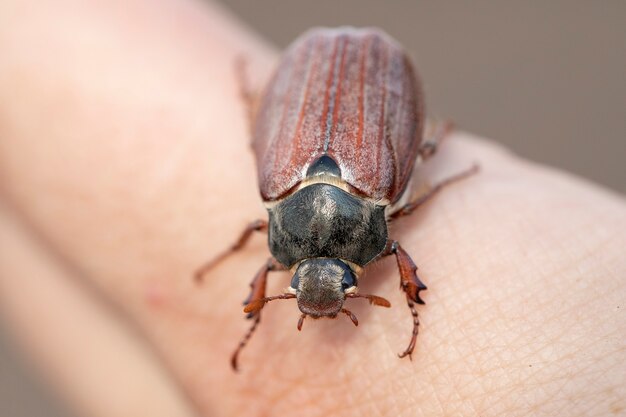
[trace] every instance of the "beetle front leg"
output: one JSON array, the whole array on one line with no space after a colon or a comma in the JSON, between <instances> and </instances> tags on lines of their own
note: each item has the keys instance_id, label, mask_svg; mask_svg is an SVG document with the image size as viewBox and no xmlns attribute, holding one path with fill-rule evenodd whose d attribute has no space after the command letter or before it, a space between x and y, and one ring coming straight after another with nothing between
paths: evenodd
<instances>
[{"instance_id":1,"label":"beetle front leg","mask_svg":"<svg viewBox=\"0 0 626 417\"><path fill-rule=\"evenodd\" d=\"M265 298L266 294L266 286L268 273L272 271L279 271L288 269L273 258L270 258L256 274L250 284L251 291L243 304L247 305L256 300ZM253 323L240 341L239 344L231 356L231 366L236 372L238 369L238 357L240 352L246 345L260 322L261 316L261 311L260 310L246 314L246 318L253 319Z\"/></svg>"},{"instance_id":2,"label":"beetle front leg","mask_svg":"<svg viewBox=\"0 0 626 417\"><path fill-rule=\"evenodd\" d=\"M419 331L419 319L415 304L425 304L418 294L422 291L427 289L426 285L420 280L416 273L417 269L416 265L406 251L401 247L397 241L388 240L384 253L380 256L395 254L400 275L400 286L406 295L407 303L413 317L413 325L412 336L409 344L405 351L399 354L400 359L408 355L410 359L416 343L416 339Z\"/></svg>"},{"instance_id":3,"label":"beetle front leg","mask_svg":"<svg viewBox=\"0 0 626 417\"><path fill-rule=\"evenodd\" d=\"M247 305L256 300L258 300L266 297L266 286L268 273L272 271L283 271L287 269L284 265L280 264L277 260L271 257L261 269L257 273L250 284L250 292L242 304ZM251 318L260 313L260 311L256 312L248 313L247 318Z\"/></svg>"},{"instance_id":4,"label":"beetle front leg","mask_svg":"<svg viewBox=\"0 0 626 417\"><path fill-rule=\"evenodd\" d=\"M198 269L194 275L194 278L197 283L201 283L204 275L211 269L224 259L244 247L254 232L267 232L268 228L268 224L267 221L259 219L249 224L241 234L237 241L229 248L206 263Z\"/></svg>"}]
</instances>

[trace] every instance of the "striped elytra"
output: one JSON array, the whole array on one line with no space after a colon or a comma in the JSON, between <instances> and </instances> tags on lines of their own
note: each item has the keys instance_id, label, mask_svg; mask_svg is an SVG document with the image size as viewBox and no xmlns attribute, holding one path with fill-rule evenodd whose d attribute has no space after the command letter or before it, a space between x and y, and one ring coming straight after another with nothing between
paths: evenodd
<instances>
[{"instance_id":1,"label":"striped elytra","mask_svg":"<svg viewBox=\"0 0 626 417\"><path fill-rule=\"evenodd\" d=\"M280 200L290 194L305 178L309 167L323 155L327 155L337 163L343 180L355 194L386 204L397 201L405 189L416 159L424 125L423 94L411 62L403 50L394 40L378 29L339 28L310 30L297 39L283 55L272 78L261 96L257 113L253 123L253 147L257 162L260 193L265 202Z\"/></svg>"}]
</instances>

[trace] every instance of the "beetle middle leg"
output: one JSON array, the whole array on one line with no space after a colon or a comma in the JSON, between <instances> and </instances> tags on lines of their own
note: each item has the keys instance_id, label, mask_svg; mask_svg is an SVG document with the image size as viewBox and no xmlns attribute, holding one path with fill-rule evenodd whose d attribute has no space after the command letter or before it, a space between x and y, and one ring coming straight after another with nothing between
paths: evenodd
<instances>
[{"instance_id":1,"label":"beetle middle leg","mask_svg":"<svg viewBox=\"0 0 626 417\"><path fill-rule=\"evenodd\" d=\"M423 194L419 195L414 199L405 205L399 208L389 215L389 220L393 220L405 216L409 215L415 210L430 200L445 187L476 174L479 170L479 166L475 164L470 168L443 180L430 187L430 189Z\"/></svg>"},{"instance_id":2,"label":"beetle middle leg","mask_svg":"<svg viewBox=\"0 0 626 417\"><path fill-rule=\"evenodd\" d=\"M198 269L194 275L194 279L198 283L202 282L204 275L211 269L224 259L244 247L254 232L267 232L268 226L267 221L259 219L250 223L241 234L237 241L226 250L207 262Z\"/></svg>"},{"instance_id":3,"label":"beetle middle leg","mask_svg":"<svg viewBox=\"0 0 626 417\"><path fill-rule=\"evenodd\" d=\"M272 257L268 259L261 269L256 274L250 284L251 289L249 295L244 301L244 305L248 305L258 300L264 299L266 295L267 274L272 271L281 271L287 269ZM247 318L253 320L252 324L237 346L231 357L231 365L234 370L238 370L238 357L240 352L246 345L260 322L261 316L261 309L248 313Z\"/></svg>"}]
</instances>

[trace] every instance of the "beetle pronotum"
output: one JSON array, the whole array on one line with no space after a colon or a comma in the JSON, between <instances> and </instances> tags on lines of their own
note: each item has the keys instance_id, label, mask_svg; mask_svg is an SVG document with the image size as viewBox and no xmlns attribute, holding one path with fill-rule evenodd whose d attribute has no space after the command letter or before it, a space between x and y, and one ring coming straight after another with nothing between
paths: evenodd
<instances>
[{"instance_id":1,"label":"beetle pronotum","mask_svg":"<svg viewBox=\"0 0 626 417\"><path fill-rule=\"evenodd\" d=\"M397 241L388 238L388 223L411 213L447 185L476 172L476 166L433 186L425 194L402 204L415 163L433 155L439 142L449 132L449 124L440 124L429 139L423 140L425 119L422 89L409 59L400 46L386 34L376 29L312 29L300 37L285 52L270 82L258 99L246 89L242 93L247 102L251 121L252 145L256 158L260 193L269 214L269 221L258 220L250 224L231 248L202 267L195 276L198 280L221 259L242 248L254 231L267 232L271 256L254 277L244 310L254 322L231 357L231 364L236 370L238 356L259 323L263 306L272 300L296 298L301 315L297 325L300 330L305 317L335 317L342 312L357 326L357 320L353 313L343 307L346 298L366 298L374 305L389 307L390 303L383 297L358 293L358 279L364 267L373 261L395 254L400 276L400 283L413 317L413 330L409 345L399 356L411 356L415 346L419 323L415 304L424 304L419 293L427 288L417 276L415 263ZM284 294L266 297L266 284L268 272L289 269L293 274L291 285Z\"/></svg>"}]
</instances>

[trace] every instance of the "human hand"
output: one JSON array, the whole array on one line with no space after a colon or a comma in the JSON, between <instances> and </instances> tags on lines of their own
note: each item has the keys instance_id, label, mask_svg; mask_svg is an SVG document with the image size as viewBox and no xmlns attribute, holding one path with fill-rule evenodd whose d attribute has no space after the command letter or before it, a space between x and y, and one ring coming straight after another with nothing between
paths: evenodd
<instances>
[{"instance_id":1,"label":"human hand","mask_svg":"<svg viewBox=\"0 0 626 417\"><path fill-rule=\"evenodd\" d=\"M412 361L396 358L408 342L411 324L392 259L370 267L361 289L390 299L392 309L377 309L353 300L350 306L361 322L357 329L347 320L308 321L300 334L295 330L299 310L289 301L267 306L261 327L241 357L242 373L232 373L228 358L247 327L241 304L252 276L269 254L260 236L246 250L228 259L208 275L202 288L190 279L195 268L227 246L249 220L263 217L244 114L233 72L234 56L244 53L249 59L254 84L260 85L270 71L276 53L211 5L163 0L157 3L139 0L120 4L87 5L40 2L35 11L16 1L0 5L0 40L4 54L0 78L0 186L1 210L0 292L2 308L16 335L44 368L50 381L85 415L193 415L292 415L607 415L624 412L626 260L626 205L623 199L569 175L523 161L495 145L464 133L455 133L422 172L433 181L480 161L482 173L443 192L411 218L400 220L392 233L412 256L430 290L423 293L427 306L420 306L421 332ZM268 293L275 294L288 284L288 275L270 277Z\"/></svg>"}]
</instances>

